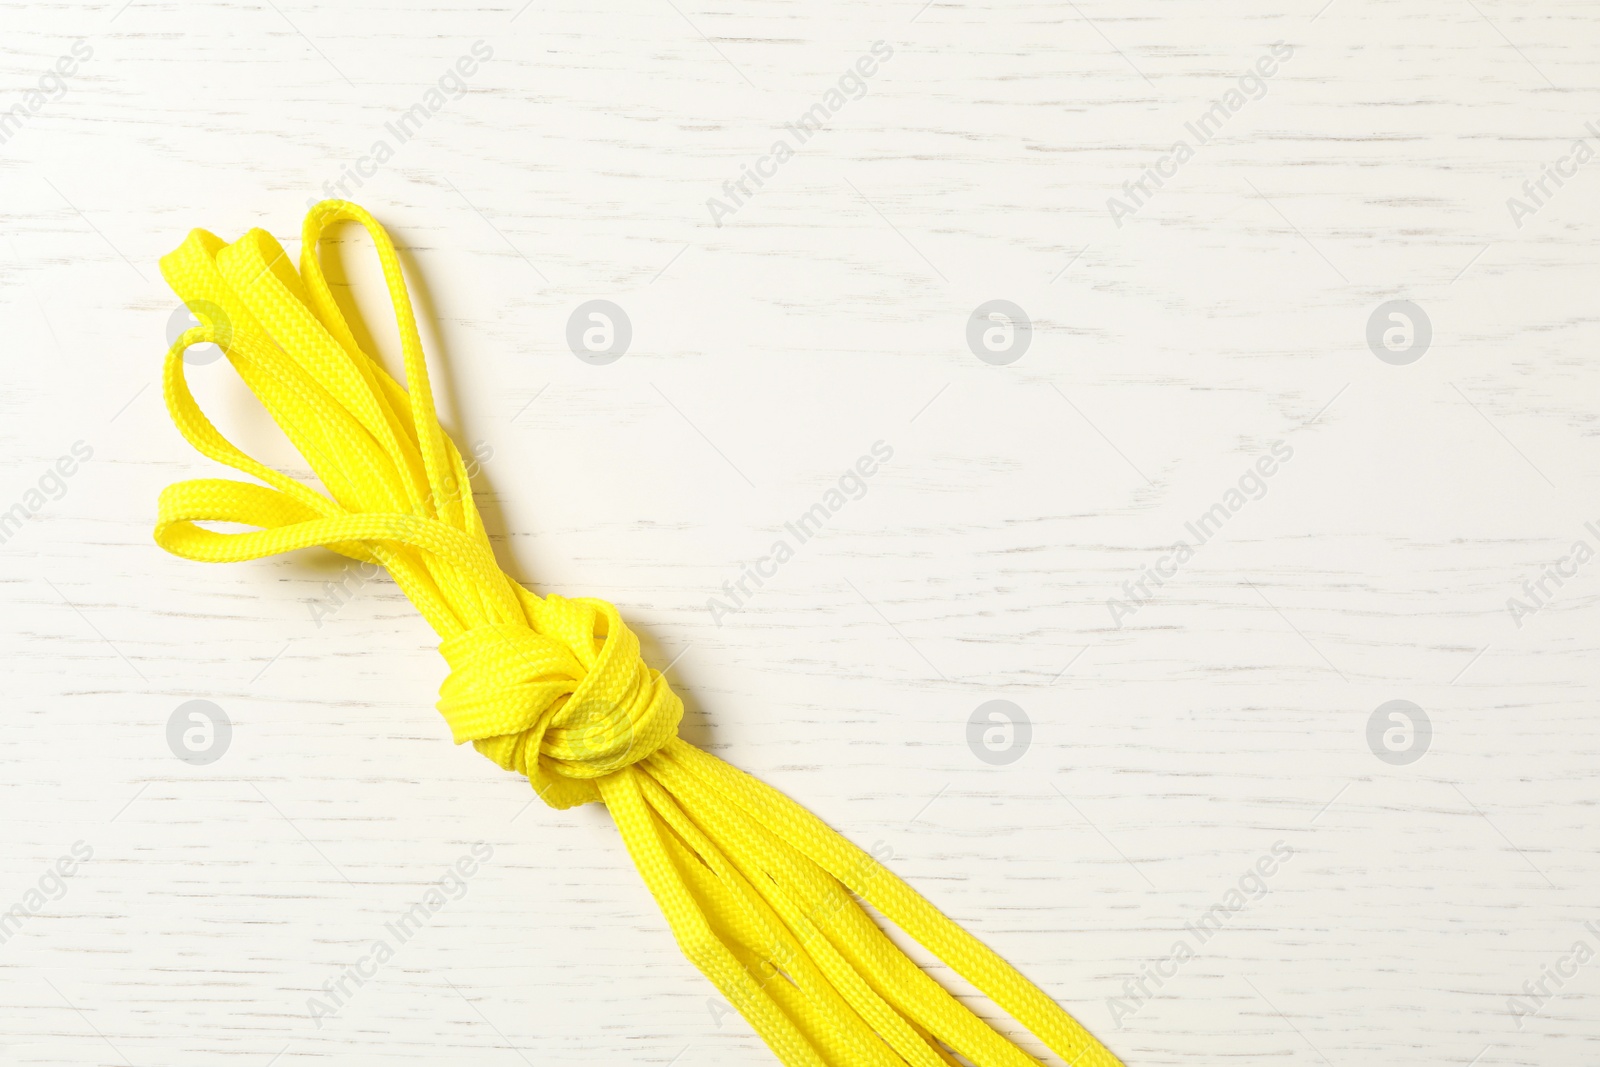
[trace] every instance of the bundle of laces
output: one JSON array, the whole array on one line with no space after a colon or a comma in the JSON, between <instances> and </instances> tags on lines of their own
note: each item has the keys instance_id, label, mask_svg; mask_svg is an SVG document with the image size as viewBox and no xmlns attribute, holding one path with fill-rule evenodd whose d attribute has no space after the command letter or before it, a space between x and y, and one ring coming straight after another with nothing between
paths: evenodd
<instances>
[{"instance_id":1,"label":"bundle of laces","mask_svg":"<svg viewBox=\"0 0 1600 1067\"><path fill-rule=\"evenodd\" d=\"M473 499L461 454L439 426L416 325L396 252L387 234L366 211L351 203L327 200L306 216L298 273L273 237L258 229L230 244L200 229L160 263L165 277L201 323L180 337L166 356L163 392L177 428L201 453L259 480L196 479L172 485L161 494L155 540L170 553L205 562L237 562L316 546L384 567L438 634L450 671L437 704L454 737L528 780L552 808L603 801L682 949L789 1067L944 1067L964 1060L982 1067L1028 1067L1038 1062L964 1006L905 956L860 906L865 901L972 984L1070 1065L1108 1067L1120 1062L1044 993L880 864L787 797L676 736L683 705L658 672L641 661L639 641L606 601L535 595L499 567ZM314 471L325 493L257 462L225 439L200 409L183 378L187 348L215 342ZM398 325L404 365L404 388L360 347L320 268L319 243L327 228L346 219L364 226L377 249ZM200 523L242 523L247 532L221 532Z\"/></svg>"}]
</instances>

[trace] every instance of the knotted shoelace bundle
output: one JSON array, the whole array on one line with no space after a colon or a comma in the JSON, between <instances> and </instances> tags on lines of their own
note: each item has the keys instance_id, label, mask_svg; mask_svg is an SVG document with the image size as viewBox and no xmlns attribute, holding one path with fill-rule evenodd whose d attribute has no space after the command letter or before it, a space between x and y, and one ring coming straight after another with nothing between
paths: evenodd
<instances>
[{"instance_id":1,"label":"knotted shoelace bundle","mask_svg":"<svg viewBox=\"0 0 1600 1067\"><path fill-rule=\"evenodd\" d=\"M200 229L161 261L162 273L201 324L183 333L165 357L164 392L169 411L182 435L202 453L265 483L206 478L173 484L161 494L155 540L171 554L207 562L243 561L316 546L384 567L438 634L449 671L438 705L457 743L468 741L502 767L527 776L540 797L556 809L602 800L683 951L789 1067L942 1067L966 1060L981 1067L1031 1067L1039 1062L979 1018L911 961L860 906L865 901L971 983L1071 1065L1096 1067L1120 1062L1044 993L880 864L784 795L677 737L682 705L658 672L640 661L638 639L604 600L535 595L501 571L474 503L463 458L438 423L418 333L397 255L387 233L364 209L344 201L325 201L312 209L305 221L298 273L275 238L255 229L231 245ZM325 494L256 461L224 439L198 406L184 379L185 351L202 342L215 342L317 475ZM403 347L404 388L358 345L319 265L319 242L327 228L346 219L366 228L380 259ZM221 532L197 523L242 523L247 532Z\"/></svg>"}]
</instances>

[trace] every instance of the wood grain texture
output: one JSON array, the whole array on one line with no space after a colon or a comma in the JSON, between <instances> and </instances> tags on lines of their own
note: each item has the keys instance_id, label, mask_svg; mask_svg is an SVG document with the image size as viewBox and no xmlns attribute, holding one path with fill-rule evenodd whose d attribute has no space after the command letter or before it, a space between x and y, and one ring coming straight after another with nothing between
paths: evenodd
<instances>
[{"instance_id":1,"label":"wood grain texture","mask_svg":"<svg viewBox=\"0 0 1600 1067\"><path fill-rule=\"evenodd\" d=\"M1569 967L1576 942L1600 952L1596 563L1577 567L1537 613L1515 620L1506 605L1600 525L1598 161L1579 167L1518 227L1506 203L1600 127L1600 16L1572 0L1334 1L1268 13L1243 3L778 3L245 4L117 2L103 6L0 2L0 108L28 111L0 148L0 308L6 339L0 508L44 500L0 547L0 647L10 684L0 746L0 906L29 912L0 946L0 1060L22 1064L571 1063L762 1064L771 1056L680 955L600 808L554 813L470 750L454 750L431 702L444 670L430 633L386 579L366 583L326 618L313 609L342 568L322 553L221 568L166 558L149 539L156 493L172 480L212 472L167 423L156 380L174 302L155 265L195 225L232 237L261 225L297 251L300 215L481 40L494 54L351 194L387 224L403 252L452 433L493 449L476 487L508 569L541 590L614 599L688 702L687 736L791 793L860 844L891 847L895 870L1018 965L1136 1066L1191 1063L1577 1065L1600 1059L1600 959ZM708 605L880 440L894 456L734 614L715 619ZM719 227L707 208L879 40L894 54ZM307 1009L478 842L494 856L329 1019ZM1280 441L1293 456L1131 617L1107 609ZM1293 54L1121 224L1107 210L1278 42ZM303 473L222 361L190 369L208 411L251 452ZM629 352L600 368L567 350L567 317L586 299L616 301L634 326ZM1157 988L1146 977L1279 841L1293 857ZM991 298L1020 304L1034 324L1023 358L993 367L967 348L967 316ZM167 719L189 699L215 701L234 723L223 758L193 767L168 750ZM1392 298L1422 307L1434 336L1419 362L1389 366L1367 348L1368 316ZM1425 708L1434 736L1421 761L1391 766L1368 749L1368 718L1393 698ZM1033 734L1020 760L993 766L968 747L968 717L993 698L1022 707ZM362 243L337 254L381 347L388 342ZM25 95L81 39L93 54L34 112ZM79 441L94 454L57 485L46 472ZM48 872L78 841L94 855L59 884ZM1532 982L1553 994L1526 1018L1511 999Z\"/></svg>"}]
</instances>

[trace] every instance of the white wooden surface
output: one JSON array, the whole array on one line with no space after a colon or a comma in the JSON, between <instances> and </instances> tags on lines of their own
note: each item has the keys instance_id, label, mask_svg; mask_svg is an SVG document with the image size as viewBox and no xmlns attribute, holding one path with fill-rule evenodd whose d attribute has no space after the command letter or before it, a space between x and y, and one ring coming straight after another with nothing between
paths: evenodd
<instances>
[{"instance_id":1,"label":"white wooden surface","mask_svg":"<svg viewBox=\"0 0 1600 1067\"><path fill-rule=\"evenodd\" d=\"M686 734L806 802L1014 961L1133 1063L1581 1065L1600 1060L1600 959L1577 965L1575 944L1600 949L1596 573L1590 563L1519 627L1505 606L1600 521L1596 162L1582 168L1518 228L1506 204L1600 120L1600 17L1573 0L1315 1L1264 14L1257 5L685 2L381 5L118 3L0 3L0 106L11 109L80 38L93 54L0 148L3 509L81 441L94 452L0 549L6 699L0 741L0 907L28 912L0 947L0 1061L27 1064L569 1063L760 1064L770 1055L680 956L600 808L553 813L472 751L453 749L432 703L444 669L429 632L387 581L371 582L319 627L310 608L340 568L321 554L213 568L165 557L149 540L156 493L171 480L213 472L166 422L156 380L173 301L155 262L197 225L230 237L261 225L295 248L302 210L480 39L494 54L353 196L386 221L405 254L456 437L493 448L477 487L509 569L540 589L617 601L690 704ZM741 611L715 623L706 604L880 439L894 456ZM1294 456L1137 614L1114 626L1107 606L1280 440ZM721 227L706 207L880 39L894 55ZM307 1006L481 840L494 854L331 1018L312 1020ZM1293 56L1120 227L1106 208L1280 40ZM1126 992L1279 841L1293 858L1147 1001ZM300 469L220 361L191 371L218 420L259 454ZM594 297L625 307L635 338L621 361L587 366L565 346L567 315ZM1024 307L1035 327L1023 359L992 367L967 349L967 315L996 297ZM1421 361L1394 367L1367 349L1367 317L1390 298L1423 307L1434 337ZM1367 747L1368 716L1394 698L1425 708L1434 737L1419 762L1391 766ZM234 723L224 756L194 767L168 750L167 719L188 699L215 701ZM968 716L994 698L1025 709L1033 740L1015 763L991 766L968 748ZM344 254L362 305L378 308L358 244ZM93 856L59 884L48 872L80 842Z\"/></svg>"}]
</instances>

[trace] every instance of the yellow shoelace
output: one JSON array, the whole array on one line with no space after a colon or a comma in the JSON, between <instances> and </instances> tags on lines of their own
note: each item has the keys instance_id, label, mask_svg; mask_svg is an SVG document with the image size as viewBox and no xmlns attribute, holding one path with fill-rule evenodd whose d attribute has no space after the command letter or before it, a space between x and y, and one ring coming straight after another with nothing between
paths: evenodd
<instances>
[{"instance_id":1,"label":"yellow shoelace","mask_svg":"<svg viewBox=\"0 0 1600 1067\"><path fill-rule=\"evenodd\" d=\"M176 427L201 452L266 484L204 478L171 485L161 495L155 541L175 555L208 562L242 561L315 546L384 566L438 634L450 671L438 705L455 738L530 779L539 796L556 809L602 800L685 954L741 1013L787 1067L940 1067L958 1063L951 1051L982 1067L1030 1067L1038 1062L962 1005L899 950L858 903L865 900L1073 1065L1111 1067L1120 1061L1044 993L881 865L784 795L676 737L683 706L659 673L640 662L638 641L608 602L533 595L499 569L472 497L464 461L438 423L418 333L397 255L387 234L365 210L348 202L326 201L307 214L298 274L273 236L255 229L231 245L200 229L161 261L163 275L201 323L178 339L165 358L164 393ZM222 436L199 408L183 377L188 347L214 341L319 477L327 495L251 459ZM363 225L377 249L400 332L406 388L361 350L323 275L318 250L325 229L346 219ZM250 531L227 534L196 523L242 523Z\"/></svg>"}]
</instances>

